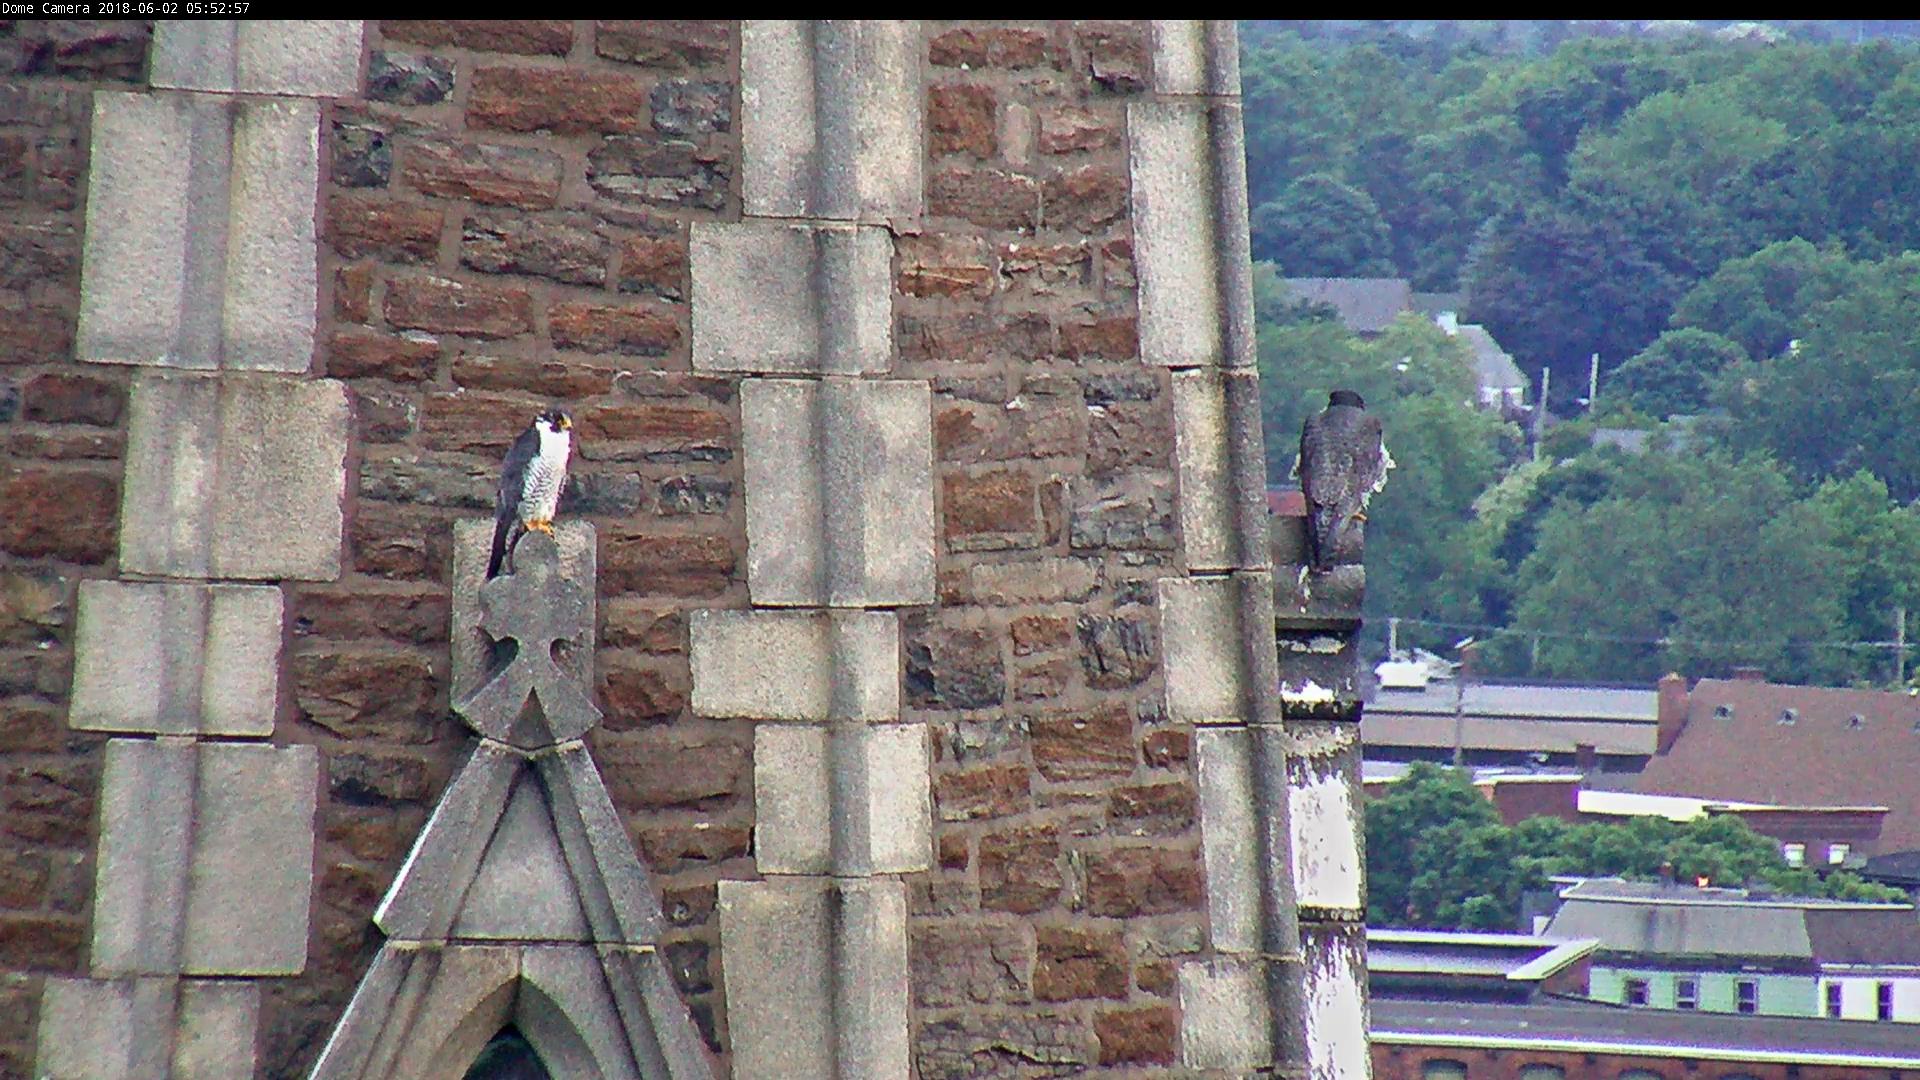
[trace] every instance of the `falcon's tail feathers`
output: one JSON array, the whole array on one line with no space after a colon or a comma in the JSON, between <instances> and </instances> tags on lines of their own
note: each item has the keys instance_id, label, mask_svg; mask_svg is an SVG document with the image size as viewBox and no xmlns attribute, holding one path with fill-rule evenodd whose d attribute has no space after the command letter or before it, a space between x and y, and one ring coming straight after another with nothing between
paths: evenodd
<instances>
[{"instance_id":1,"label":"falcon's tail feathers","mask_svg":"<svg viewBox=\"0 0 1920 1080\"><path fill-rule=\"evenodd\" d=\"M488 580L498 577L507 553L509 536L514 520L509 514L497 517L486 576Z\"/></svg>"},{"instance_id":2,"label":"falcon's tail feathers","mask_svg":"<svg viewBox=\"0 0 1920 1080\"><path fill-rule=\"evenodd\" d=\"M1309 568L1314 572L1324 572L1331 567L1340 528L1342 515L1332 507L1323 507L1309 503L1306 538Z\"/></svg>"}]
</instances>

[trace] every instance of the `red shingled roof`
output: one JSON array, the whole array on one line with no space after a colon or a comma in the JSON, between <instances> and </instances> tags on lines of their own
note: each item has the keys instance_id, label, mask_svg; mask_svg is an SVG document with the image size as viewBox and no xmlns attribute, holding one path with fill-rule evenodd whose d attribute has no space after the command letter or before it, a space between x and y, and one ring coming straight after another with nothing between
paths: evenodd
<instances>
[{"instance_id":1,"label":"red shingled roof","mask_svg":"<svg viewBox=\"0 0 1920 1080\"><path fill-rule=\"evenodd\" d=\"M1634 784L1637 791L1799 806L1828 805L1889 807L1878 845L1881 851L1920 849L1920 698L1901 693L1782 685L1753 680L1702 679L1688 695L1684 726L1668 752L1654 756ZM1782 713L1794 709L1792 723L1781 723Z\"/></svg>"}]
</instances>

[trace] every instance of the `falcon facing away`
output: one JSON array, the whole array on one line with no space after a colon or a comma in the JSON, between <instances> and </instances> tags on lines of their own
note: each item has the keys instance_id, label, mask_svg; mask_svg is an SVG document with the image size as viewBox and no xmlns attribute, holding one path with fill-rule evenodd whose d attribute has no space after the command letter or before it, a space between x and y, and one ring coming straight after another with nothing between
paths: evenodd
<instances>
[{"instance_id":1,"label":"falcon facing away","mask_svg":"<svg viewBox=\"0 0 1920 1080\"><path fill-rule=\"evenodd\" d=\"M496 521L486 578L491 579L502 573L503 563L511 574L511 551L526 531L552 532L552 522L566 481L570 446L571 419L566 412L556 408L543 411L513 442L506 453L496 500Z\"/></svg>"},{"instance_id":2,"label":"falcon facing away","mask_svg":"<svg viewBox=\"0 0 1920 1080\"><path fill-rule=\"evenodd\" d=\"M1295 473L1299 477L1306 501L1308 569L1317 573L1329 569L1340 538L1352 521L1365 522L1365 509L1372 494L1383 489L1387 470L1395 466L1384 445L1381 421L1367 413L1361 395L1345 389L1331 392L1326 408L1304 421Z\"/></svg>"}]
</instances>

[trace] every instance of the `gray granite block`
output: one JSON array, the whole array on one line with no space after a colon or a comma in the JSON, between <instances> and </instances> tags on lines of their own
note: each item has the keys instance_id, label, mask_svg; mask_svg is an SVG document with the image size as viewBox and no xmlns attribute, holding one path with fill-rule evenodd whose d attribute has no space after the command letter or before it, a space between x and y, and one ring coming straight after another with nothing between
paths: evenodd
<instances>
[{"instance_id":1,"label":"gray granite block","mask_svg":"<svg viewBox=\"0 0 1920 1080\"><path fill-rule=\"evenodd\" d=\"M296 380L272 377L148 374L135 377L131 393L127 461L120 530L120 564L122 571L183 578L335 580L340 575L349 408L344 385L334 380Z\"/></svg>"},{"instance_id":2,"label":"gray granite block","mask_svg":"<svg viewBox=\"0 0 1920 1080\"><path fill-rule=\"evenodd\" d=\"M694 710L698 715L798 721L824 721L835 714L837 688L841 717L879 722L897 718L900 662L897 617L889 611L813 610L699 610L689 617Z\"/></svg>"},{"instance_id":3,"label":"gray granite block","mask_svg":"<svg viewBox=\"0 0 1920 1080\"><path fill-rule=\"evenodd\" d=\"M359 92L363 26L358 20L166 21L156 23L150 61L150 84L157 88L319 97L353 97Z\"/></svg>"},{"instance_id":4,"label":"gray granite block","mask_svg":"<svg viewBox=\"0 0 1920 1080\"><path fill-rule=\"evenodd\" d=\"M921 80L922 39L918 25L910 21L796 21L746 20L741 25L742 183L744 213L751 217L799 217L886 222L918 218L922 209L924 145Z\"/></svg>"},{"instance_id":5,"label":"gray granite block","mask_svg":"<svg viewBox=\"0 0 1920 1080\"><path fill-rule=\"evenodd\" d=\"M763 723L755 728L755 845L757 866L763 874L835 874L839 876L914 872L931 866L931 808L927 727L923 724L805 726Z\"/></svg>"},{"instance_id":6,"label":"gray granite block","mask_svg":"<svg viewBox=\"0 0 1920 1080\"><path fill-rule=\"evenodd\" d=\"M80 584L75 649L74 685L68 720L75 729L164 734L271 735L274 725L283 630L283 595L278 587L155 583L90 580Z\"/></svg>"},{"instance_id":7,"label":"gray granite block","mask_svg":"<svg viewBox=\"0 0 1920 1080\"><path fill-rule=\"evenodd\" d=\"M934 527L930 385L924 381L748 379L741 388L745 461L749 591L754 603L776 605L888 606L932 603L934 599Z\"/></svg>"},{"instance_id":8,"label":"gray granite block","mask_svg":"<svg viewBox=\"0 0 1920 1080\"><path fill-rule=\"evenodd\" d=\"M883 372L892 366L892 242L887 230L879 227L773 222L692 225L689 256L692 287L692 365L699 370L781 373L853 374Z\"/></svg>"},{"instance_id":9,"label":"gray granite block","mask_svg":"<svg viewBox=\"0 0 1920 1080\"><path fill-rule=\"evenodd\" d=\"M1274 1046L1269 1026L1268 1003L1259 959L1220 958L1182 963L1177 978L1181 1022L1180 1055L1182 1065L1192 1069L1232 1070L1242 1074L1273 1062ZM1326 1074L1334 1076L1363 1074Z\"/></svg>"}]
</instances>

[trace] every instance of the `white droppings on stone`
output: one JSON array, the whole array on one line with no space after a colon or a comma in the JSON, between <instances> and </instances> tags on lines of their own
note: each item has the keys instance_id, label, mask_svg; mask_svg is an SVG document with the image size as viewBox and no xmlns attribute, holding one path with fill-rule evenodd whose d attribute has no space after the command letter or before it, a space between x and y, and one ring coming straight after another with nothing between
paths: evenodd
<instances>
[{"instance_id":1,"label":"white droppings on stone","mask_svg":"<svg viewBox=\"0 0 1920 1080\"><path fill-rule=\"evenodd\" d=\"M1296 704L1319 704L1333 702L1337 698L1332 690L1320 686L1309 678L1301 686L1291 687L1283 683L1281 689L1281 694L1283 701Z\"/></svg>"},{"instance_id":2,"label":"white droppings on stone","mask_svg":"<svg viewBox=\"0 0 1920 1080\"><path fill-rule=\"evenodd\" d=\"M1305 972L1306 1039L1309 1061L1308 1076L1314 1080L1361 1080L1369 1075L1365 999L1348 949L1334 948L1326 950Z\"/></svg>"},{"instance_id":3,"label":"white droppings on stone","mask_svg":"<svg viewBox=\"0 0 1920 1080\"><path fill-rule=\"evenodd\" d=\"M1354 834L1355 811L1346 775L1337 768L1324 771L1309 764L1306 776L1289 783L1289 807L1293 838L1293 872L1299 905L1347 909L1360 907L1362 872Z\"/></svg>"}]
</instances>

